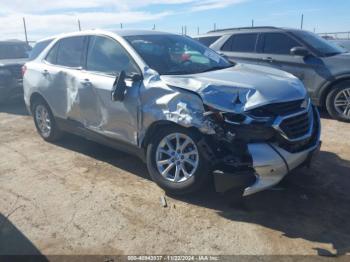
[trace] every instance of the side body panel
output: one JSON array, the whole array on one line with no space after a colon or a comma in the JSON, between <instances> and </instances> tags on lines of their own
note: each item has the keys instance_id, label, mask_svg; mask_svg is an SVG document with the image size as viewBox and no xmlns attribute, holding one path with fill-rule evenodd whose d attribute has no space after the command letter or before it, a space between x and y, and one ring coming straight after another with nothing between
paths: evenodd
<instances>
[{"instance_id":1,"label":"side body panel","mask_svg":"<svg viewBox=\"0 0 350 262\"><path fill-rule=\"evenodd\" d=\"M112 91L115 77L92 73L90 72L84 72L82 81L84 82L84 86L80 91L80 101L79 105L82 119L82 124L87 128L93 131L104 135L108 137L131 143L137 145L138 141L139 101L139 92L140 82L135 82L127 81L127 85L128 87L123 101L112 101Z\"/></svg>"}]
</instances>

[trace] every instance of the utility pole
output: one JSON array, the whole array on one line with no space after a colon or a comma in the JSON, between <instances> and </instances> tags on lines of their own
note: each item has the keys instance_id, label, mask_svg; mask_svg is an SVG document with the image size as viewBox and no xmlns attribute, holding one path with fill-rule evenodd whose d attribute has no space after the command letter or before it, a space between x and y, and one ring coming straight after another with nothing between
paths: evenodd
<instances>
[{"instance_id":1,"label":"utility pole","mask_svg":"<svg viewBox=\"0 0 350 262\"><path fill-rule=\"evenodd\" d=\"M25 18L23 16L23 20L24 30L26 43L28 44L28 42L27 31Z\"/></svg>"},{"instance_id":2,"label":"utility pole","mask_svg":"<svg viewBox=\"0 0 350 262\"><path fill-rule=\"evenodd\" d=\"M80 32L81 30L81 24L79 18L78 20L78 28Z\"/></svg>"},{"instance_id":3,"label":"utility pole","mask_svg":"<svg viewBox=\"0 0 350 262\"><path fill-rule=\"evenodd\" d=\"M216 31L216 23L214 23L214 31Z\"/></svg>"},{"instance_id":4,"label":"utility pole","mask_svg":"<svg viewBox=\"0 0 350 262\"><path fill-rule=\"evenodd\" d=\"M154 23L152 31L153 30L157 29L156 28L156 25Z\"/></svg>"},{"instance_id":5,"label":"utility pole","mask_svg":"<svg viewBox=\"0 0 350 262\"><path fill-rule=\"evenodd\" d=\"M301 20L301 29L303 29L304 17L304 15L302 13Z\"/></svg>"},{"instance_id":6,"label":"utility pole","mask_svg":"<svg viewBox=\"0 0 350 262\"><path fill-rule=\"evenodd\" d=\"M120 23L120 29L123 29L123 25L124 24Z\"/></svg>"},{"instance_id":7,"label":"utility pole","mask_svg":"<svg viewBox=\"0 0 350 262\"><path fill-rule=\"evenodd\" d=\"M254 19L252 19L252 27L254 27Z\"/></svg>"},{"instance_id":8,"label":"utility pole","mask_svg":"<svg viewBox=\"0 0 350 262\"><path fill-rule=\"evenodd\" d=\"M184 34L187 35L187 26L184 26Z\"/></svg>"},{"instance_id":9,"label":"utility pole","mask_svg":"<svg viewBox=\"0 0 350 262\"><path fill-rule=\"evenodd\" d=\"M197 30L197 35L201 34L200 33L200 29L198 25Z\"/></svg>"}]
</instances>

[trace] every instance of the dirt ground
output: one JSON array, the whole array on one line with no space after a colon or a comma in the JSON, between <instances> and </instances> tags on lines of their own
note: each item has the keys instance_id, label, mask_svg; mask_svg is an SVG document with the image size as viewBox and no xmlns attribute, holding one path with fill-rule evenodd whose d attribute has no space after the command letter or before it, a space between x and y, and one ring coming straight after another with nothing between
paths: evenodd
<instances>
[{"instance_id":1,"label":"dirt ground","mask_svg":"<svg viewBox=\"0 0 350 262\"><path fill-rule=\"evenodd\" d=\"M246 198L240 202L231 194L217 194L211 187L195 196L176 198L166 196L168 207L161 207L160 198L165 193L149 179L145 165L136 158L69 134L57 144L46 143L36 133L31 117L27 115L23 105L20 101L16 105L0 106L0 254L154 254L258 254L273 255L278 254L321 255L344 254L350 252L350 125L322 117L323 131L322 136L323 144L321 152L314 161L311 169L298 170L278 187Z\"/></svg>"}]
</instances>

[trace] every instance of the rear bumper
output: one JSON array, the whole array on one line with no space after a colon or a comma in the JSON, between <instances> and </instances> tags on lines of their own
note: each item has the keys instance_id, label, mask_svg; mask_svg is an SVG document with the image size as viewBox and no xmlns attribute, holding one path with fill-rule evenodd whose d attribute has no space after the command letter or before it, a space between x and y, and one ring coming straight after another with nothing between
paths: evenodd
<instances>
[{"instance_id":1,"label":"rear bumper","mask_svg":"<svg viewBox=\"0 0 350 262\"><path fill-rule=\"evenodd\" d=\"M291 171L300 166L301 166L309 161L312 154L320 148L321 143L319 139L315 145L301 152L295 153L291 153L274 144L262 143L249 144L248 149L252 157L253 163L253 167L255 171L256 180L254 184L246 188L243 195L246 196L253 194L271 187L277 184Z\"/></svg>"}]
</instances>

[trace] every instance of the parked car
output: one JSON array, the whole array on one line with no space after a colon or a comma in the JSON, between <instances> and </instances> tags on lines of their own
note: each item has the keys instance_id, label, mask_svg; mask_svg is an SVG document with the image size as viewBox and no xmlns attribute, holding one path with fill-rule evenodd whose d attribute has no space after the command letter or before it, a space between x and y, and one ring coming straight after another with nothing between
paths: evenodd
<instances>
[{"instance_id":1,"label":"parked car","mask_svg":"<svg viewBox=\"0 0 350 262\"><path fill-rule=\"evenodd\" d=\"M4 102L19 96L23 96L22 76L21 69L24 64L28 59L29 54L31 47L26 43L21 41L15 40L10 40L8 41L0 41L0 103Z\"/></svg>"},{"instance_id":2,"label":"parked car","mask_svg":"<svg viewBox=\"0 0 350 262\"><path fill-rule=\"evenodd\" d=\"M330 40L330 42L339 46L343 48L348 52L350 51L350 40Z\"/></svg>"},{"instance_id":3,"label":"parked car","mask_svg":"<svg viewBox=\"0 0 350 262\"><path fill-rule=\"evenodd\" d=\"M175 194L191 193L202 187L209 178L211 173L233 176L239 173L256 178L254 183L247 185L243 195L252 194L275 185L292 170L307 163L320 144L320 123L317 110L312 104L302 82L289 73L267 67L254 65L232 64L215 52L194 40L183 36L152 31L126 31L110 32L94 30L64 35L54 40L36 59L27 63L24 69L24 89L26 106L33 116L36 129L45 141L54 141L60 137L63 131L74 133L114 148L135 154L145 161L152 179L165 190Z\"/></svg>"},{"instance_id":4,"label":"parked car","mask_svg":"<svg viewBox=\"0 0 350 262\"><path fill-rule=\"evenodd\" d=\"M208 37L212 37L210 47L230 58L232 61L273 67L291 73L303 81L311 97L314 104L321 107L326 107L330 115L337 120L350 121L350 54L343 49L332 44L326 40L313 33L301 30L270 27L251 27L249 28L242 28L218 30L196 38L199 42L208 43Z\"/></svg>"}]
</instances>

